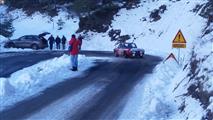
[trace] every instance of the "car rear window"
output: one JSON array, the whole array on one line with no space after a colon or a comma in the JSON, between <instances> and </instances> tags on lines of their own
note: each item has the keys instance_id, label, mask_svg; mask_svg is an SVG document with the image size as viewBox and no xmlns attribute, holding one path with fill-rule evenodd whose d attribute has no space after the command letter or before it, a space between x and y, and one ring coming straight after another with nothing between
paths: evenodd
<instances>
[{"instance_id":1,"label":"car rear window","mask_svg":"<svg viewBox=\"0 0 213 120\"><path fill-rule=\"evenodd\" d=\"M36 36L24 36L24 39L27 40L36 41L34 40L38 40L40 39Z\"/></svg>"}]
</instances>

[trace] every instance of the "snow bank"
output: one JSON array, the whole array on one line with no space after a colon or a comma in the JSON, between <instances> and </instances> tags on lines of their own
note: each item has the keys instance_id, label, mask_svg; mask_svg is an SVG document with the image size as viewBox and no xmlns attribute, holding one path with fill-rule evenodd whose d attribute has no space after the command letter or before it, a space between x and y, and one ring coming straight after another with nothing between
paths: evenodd
<instances>
[{"instance_id":1,"label":"snow bank","mask_svg":"<svg viewBox=\"0 0 213 120\"><path fill-rule=\"evenodd\" d=\"M7 96L12 95L15 91L14 92L14 88L8 81L8 79L4 78L0 78L0 96Z\"/></svg>"},{"instance_id":2,"label":"snow bank","mask_svg":"<svg viewBox=\"0 0 213 120\"><path fill-rule=\"evenodd\" d=\"M164 63L163 62L157 66L152 74L149 74L145 76L141 82L134 89L132 93L129 97L131 97L130 98L119 119L121 120L126 119L142 119L146 120L150 119L154 120L165 119L170 119L175 117L170 117L177 112L177 106L172 102L173 98L171 97L171 93L168 89L170 85L173 81L172 78L178 73L180 68L176 61L174 59L170 59Z\"/></svg>"},{"instance_id":3,"label":"snow bank","mask_svg":"<svg viewBox=\"0 0 213 120\"><path fill-rule=\"evenodd\" d=\"M81 74L87 69L93 65L92 60L93 62L94 58L88 58L84 56L79 56L79 71L77 72L73 72L70 70L71 66L70 61L70 57L67 55L63 55L63 56L42 62L29 67L23 69L12 74L10 78L0 78L1 85L0 86L0 91L1 89L0 96L1 106L0 110L4 109L6 107L31 96L37 94L43 90L68 78L72 78ZM14 89L15 91L12 90ZM11 93L13 94L8 94Z\"/></svg>"}]
</instances>

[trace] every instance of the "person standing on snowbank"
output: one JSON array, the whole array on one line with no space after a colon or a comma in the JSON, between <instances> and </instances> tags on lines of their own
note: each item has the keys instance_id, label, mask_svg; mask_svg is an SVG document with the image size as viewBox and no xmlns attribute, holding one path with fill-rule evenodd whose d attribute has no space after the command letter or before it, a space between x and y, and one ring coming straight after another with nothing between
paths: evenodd
<instances>
[{"instance_id":1,"label":"person standing on snowbank","mask_svg":"<svg viewBox=\"0 0 213 120\"><path fill-rule=\"evenodd\" d=\"M69 42L69 46L71 46L70 49L71 61L72 65L72 69L70 70L74 71L77 71L78 69L78 56L80 49L78 48L81 48L81 42L77 39L76 38L76 37L73 33L71 40Z\"/></svg>"}]
</instances>

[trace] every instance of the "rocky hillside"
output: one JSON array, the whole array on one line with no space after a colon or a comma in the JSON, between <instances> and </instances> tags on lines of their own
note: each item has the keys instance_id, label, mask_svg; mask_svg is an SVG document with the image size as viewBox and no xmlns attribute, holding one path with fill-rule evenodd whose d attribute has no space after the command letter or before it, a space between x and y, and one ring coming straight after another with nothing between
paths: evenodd
<instances>
[{"instance_id":1,"label":"rocky hillside","mask_svg":"<svg viewBox=\"0 0 213 120\"><path fill-rule=\"evenodd\" d=\"M193 12L195 12L206 19L206 27L203 28L203 35L199 38L197 39L191 52L190 57L187 64L184 66L183 71L188 74L185 75L187 76L182 77L182 79L174 90L175 93L178 93L178 91L181 91L176 99L182 101L182 103L179 108L180 112L184 114L186 119L189 118L194 118L192 117L197 115L195 114L199 114L201 113L202 115L200 119L205 120L212 120L213 118L213 65L213 12L213 1L209 0L206 4L197 5ZM196 106L201 106L199 107L192 107L192 101L196 101ZM197 109L195 110L191 109L193 108Z\"/></svg>"}]
</instances>

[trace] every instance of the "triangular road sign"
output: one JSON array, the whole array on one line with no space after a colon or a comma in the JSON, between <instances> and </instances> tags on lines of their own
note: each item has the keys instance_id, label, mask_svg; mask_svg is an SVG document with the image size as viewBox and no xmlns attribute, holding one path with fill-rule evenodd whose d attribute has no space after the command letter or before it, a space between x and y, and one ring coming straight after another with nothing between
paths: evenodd
<instances>
[{"instance_id":1,"label":"triangular road sign","mask_svg":"<svg viewBox=\"0 0 213 120\"><path fill-rule=\"evenodd\" d=\"M164 61L164 62L170 58L173 58L178 64L178 62L176 58L172 52Z\"/></svg>"},{"instance_id":2,"label":"triangular road sign","mask_svg":"<svg viewBox=\"0 0 213 120\"><path fill-rule=\"evenodd\" d=\"M186 41L181 31L182 30L179 30L172 43L186 43Z\"/></svg>"}]
</instances>

